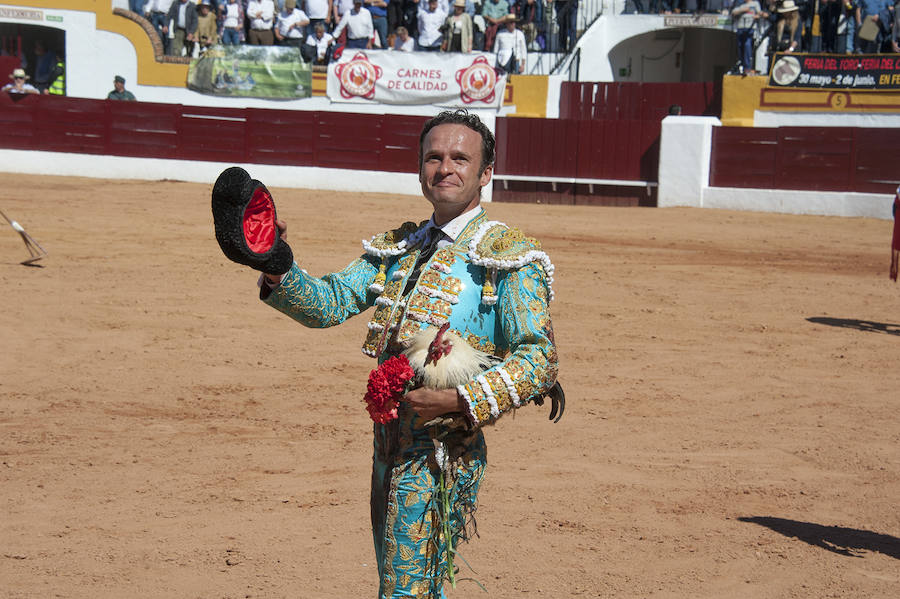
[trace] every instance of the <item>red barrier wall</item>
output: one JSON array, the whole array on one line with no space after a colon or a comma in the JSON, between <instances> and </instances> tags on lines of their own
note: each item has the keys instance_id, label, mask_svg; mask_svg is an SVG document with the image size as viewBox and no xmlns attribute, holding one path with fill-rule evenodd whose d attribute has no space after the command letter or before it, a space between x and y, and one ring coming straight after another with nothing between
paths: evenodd
<instances>
[{"instance_id":1,"label":"red barrier wall","mask_svg":"<svg viewBox=\"0 0 900 599\"><path fill-rule=\"evenodd\" d=\"M418 138L425 117L262 109L217 108L141 102L122 102L65 97L1 95L0 100L0 128L7 133L0 137L0 147L134 157L213 161L228 163L254 163L411 173L416 171ZM591 120L497 119L498 157L496 173L574 178L656 180L659 121L625 120ZM552 184L512 182L494 186L499 201L587 202L626 205L651 203L645 188L559 184L554 192Z\"/></svg>"},{"instance_id":2,"label":"red barrier wall","mask_svg":"<svg viewBox=\"0 0 900 599\"><path fill-rule=\"evenodd\" d=\"M283 110L215 108L139 102L121 102L50 96L0 96L0 147L106 155L371 170L416 173L418 136L425 117ZM646 101L634 95L639 87L607 84L564 84L571 92L591 89L591 103L582 101L582 115L613 115L617 118L497 119L497 174L566 178L656 181L658 169L660 110L675 98L674 92L658 93ZM790 128L769 129L716 127L713 134L711 186L893 193L893 159L900 144L900 130L856 128ZM495 200L577 204L655 205L655 197L644 187L560 183L496 182L493 189ZM698 108L715 89L709 84L674 84L681 94L695 95ZM606 106L596 100L600 89L615 90L615 101ZM697 112L682 98L685 113Z\"/></svg>"},{"instance_id":3,"label":"red barrier wall","mask_svg":"<svg viewBox=\"0 0 900 599\"><path fill-rule=\"evenodd\" d=\"M426 117L259 109L216 108L140 102L126 102L50 96L13 96L0 93L0 147L7 148L153 158L169 158L240 163L255 163L412 173L416 172L419 133Z\"/></svg>"},{"instance_id":4,"label":"red barrier wall","mask_svg":"<svg viewBox=\"0 0 900 599\"><path fill-rule=\"evenodd\" d=\"M570 119L548 120L544 119L509 118L496 121L497 159L495 171L499 174L566 178L656 181L657 177L659 122L637 120L602 120L582 121ZM593 186L564 183L553 183L517 181L504 184L498 181L494 185L494 200L499 201L525 201L542 203L636 205L646 205L651 201L644 187Z\"/></svg>"},{"instance_id":5,"label":"red barrier wall","mask_svg":"<svg viewBox=\"0 0 900 599\"><path fill-rule=\"evenodd\" d=\"M624 82L602 83L564 82L560 90L560 120L522 119L499 119L497 127L498 147L497 173L554 177L604 179L657 182L661 123L674 103L680 105L684 115L718 115L721 111L721 85L710 83L644 83ZM648 194L647 188L615 185L596 186L553 183L520 182L494 184L494 199L498 201L524 201L548 203L622 205L656 205L655 188Z\"/></svg>"},{"instance_id":6,"label":"red barrier wall","mask_svg":"<svg viewBox=\"0 0 900 599\"><path fill-rule=\"evenodd\" d=\"M600 119L617 120L638 120L661 121L668 113L669 107L676 104L682 106L682 114L698 116L720 116L722 91L720 82L659 83L616 82L563 82L560 91L560 118L584 120Z\"/></svg>"},{"instance_id":7,"label":"red barrier wall","mask_svg":"<svg viewBox=\"0 0 900 599\"><path fill-rule=\"evenodd\" d=\"M896 190L891 179L896 177L896 163L897 149L900 145L900 130L872 128L806 128L792 127L770 128L714 127L713 132L710 171L710 185L716 187L731 187L861 192L866 193L892 193Z\"/></svg>"}]
</instances>

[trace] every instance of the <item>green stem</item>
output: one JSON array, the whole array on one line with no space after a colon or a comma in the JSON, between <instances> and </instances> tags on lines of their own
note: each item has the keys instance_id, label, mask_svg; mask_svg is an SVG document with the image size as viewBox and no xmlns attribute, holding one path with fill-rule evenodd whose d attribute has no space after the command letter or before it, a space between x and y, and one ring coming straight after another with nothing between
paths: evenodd
<instances>
[{"instance_id":1,"label":"green stem","mask_svg":"<svg viewBox=\"0 0 900 599\"><path fill-rule=\"evenodd\" d=\"M454 571L453 558L454 551L450 521L450 508L449 491L446 487L443 468L441 468L439 482L443 516L442 521L443 530L447 545L447 572L452 588L456 589L456 583Z\"/></svg>"}]
</instances>

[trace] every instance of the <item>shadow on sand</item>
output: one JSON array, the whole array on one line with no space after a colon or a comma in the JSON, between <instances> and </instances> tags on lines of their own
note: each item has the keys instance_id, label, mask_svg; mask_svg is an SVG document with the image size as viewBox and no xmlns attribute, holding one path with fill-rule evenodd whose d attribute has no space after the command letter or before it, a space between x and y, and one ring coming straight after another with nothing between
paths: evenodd
<instances>
[{"instance_id":1,"label":"shadow on sand","mask_svg":"<svg viewBox=\"0 0 900 599\"><path fill-rule=\"evenodd\" d=\"M862 331L881 333L892 335L900 336L900 324L894 324L854 319L847 319L827 317L812 317L805 319L811 323L822 324L837 327L850 328Z\"/></svg>"},{"instance_id":2,"label":"shadow on sand","mask_svg":"<svg viewBox=\"0 0 900 599\"><path fill-rule=\"evenodd\" d=\"M739 521L751 523L766 527L787 537L795 538L812 545L840 554L853 557L861 557L860 551L877 552L900 560L900 538L864 530L833 526L828 526L773 517L739 517Z\"/></svg>"}]
</instances>

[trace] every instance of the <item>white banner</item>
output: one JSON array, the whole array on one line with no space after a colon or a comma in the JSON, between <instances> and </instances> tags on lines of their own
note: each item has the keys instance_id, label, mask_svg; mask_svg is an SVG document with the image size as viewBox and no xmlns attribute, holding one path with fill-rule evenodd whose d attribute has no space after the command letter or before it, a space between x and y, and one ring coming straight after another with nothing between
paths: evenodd
<instances>
[{"instance_id":1,"label":"white banner","mask_svg":"<svg viewBox=\"0 0 900 599\"><path fill-rule=\"evenodd\" d=\"M431 104L458 107L481 108L499 108L502 104L507 77L505 73L494 68L497 56L486 53L465 53L373 51L345 48L339 62L328 65L327 95L332 102L340 102L426 105Z\"/></svg>"}]
</instances>

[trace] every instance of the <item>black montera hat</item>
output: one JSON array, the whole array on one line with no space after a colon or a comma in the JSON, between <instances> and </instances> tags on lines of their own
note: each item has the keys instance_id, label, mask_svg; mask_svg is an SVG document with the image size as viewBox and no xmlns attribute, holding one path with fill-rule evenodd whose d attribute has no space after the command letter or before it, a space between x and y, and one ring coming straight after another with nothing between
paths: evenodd
<instances>
[{"instance_id":1,"label":"black montera hat","mask_svg":"<svg viewBox=\"0 0 900 599\"><path fill-rule=\"evenodd\" d=\"M215 227L215 236L224 254L233 261L250 267L268 274L278 275L286 273L293 266L293 256L290 246L281 237L280 231L275 224L276 214L274 201L270 193L262 183L254 179L241 167L230 167L220 174L212 190L212 210Z\"/></svg>"}]
</instances>

